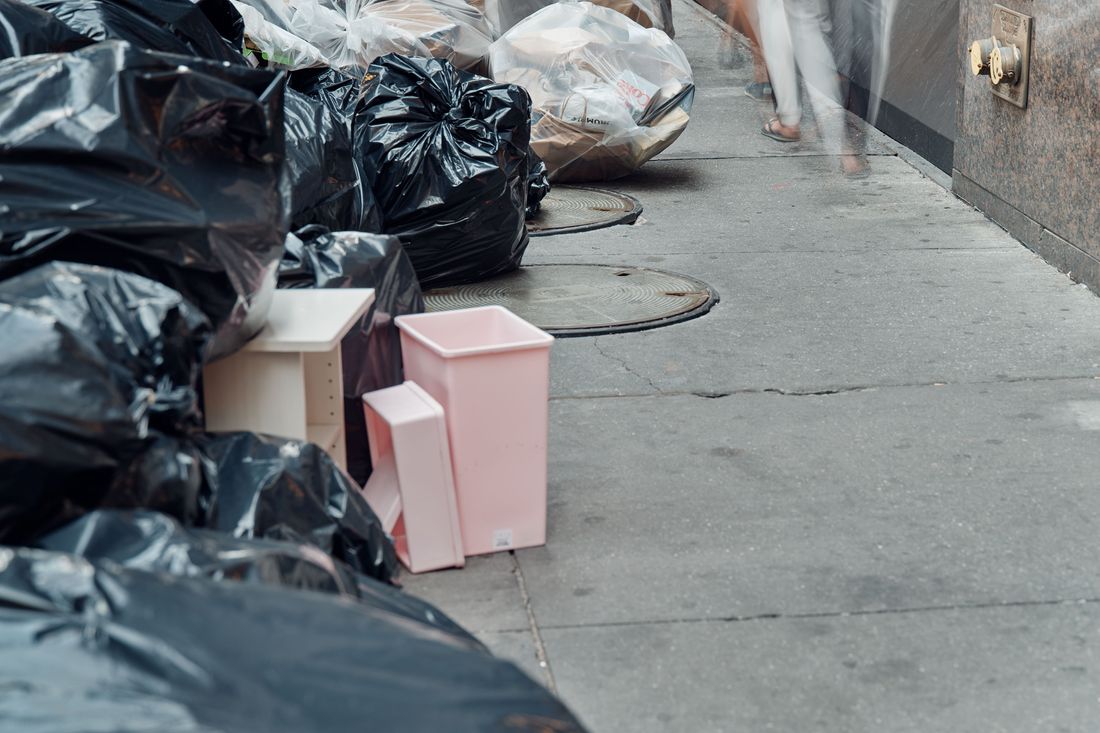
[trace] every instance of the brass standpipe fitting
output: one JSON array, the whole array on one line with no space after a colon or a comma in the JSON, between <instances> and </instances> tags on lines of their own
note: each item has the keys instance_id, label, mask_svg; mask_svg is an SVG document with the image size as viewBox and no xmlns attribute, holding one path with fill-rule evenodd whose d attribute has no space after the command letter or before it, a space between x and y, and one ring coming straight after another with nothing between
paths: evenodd
<instances>
[{"instance_id":1,"label":"brass standpipe fitting","mask_svg":"<svg viewBox=\"0 0 1100 733\"><path fill-rule=\"evenodd\" d=\"M983 40L975 40L969 47L970 68L974 76L986 75L990 75L991 71L991 55L994 49L999 45L995 37L991 37Z\"/></svg>"},{"instance_id":2,"label":"brass standpipe fitting","mask_svg":"<svg viewBox=\"0 0 1100 733\"><path fill-rule=\"evenodd\" d=\"M1016 84L1020 79L1022 58L1020 51L1016 44L1006 46L998 46L990 53L990 69L989 73L991 83L995 85L1005 83L1012 85Z\"/></svg>"}]
</instances>

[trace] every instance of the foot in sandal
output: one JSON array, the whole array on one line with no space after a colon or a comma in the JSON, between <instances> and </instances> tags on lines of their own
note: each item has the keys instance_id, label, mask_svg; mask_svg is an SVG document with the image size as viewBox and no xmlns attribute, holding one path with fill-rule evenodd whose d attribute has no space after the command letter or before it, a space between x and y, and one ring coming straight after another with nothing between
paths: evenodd
<instances>
[{"instance_id":1,"label":"foot in sandal","mask_svg":"<svg viewBox=\"0 0 1100 733\"><path fill-rule=\"evenodd\" d=\"M800 129L798 125L785 125L777 118L773 118L762 128L761 133L765 136L777 141L787 143L796 142L801 139Z\"/></svg>"}]
</instances>

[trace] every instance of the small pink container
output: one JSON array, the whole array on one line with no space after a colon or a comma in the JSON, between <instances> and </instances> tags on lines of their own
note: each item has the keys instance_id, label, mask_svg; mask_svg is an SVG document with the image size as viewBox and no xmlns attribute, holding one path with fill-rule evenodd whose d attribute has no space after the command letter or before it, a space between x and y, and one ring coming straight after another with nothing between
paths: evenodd
<instances>
[{"instance_id":1,"label":"small pink container","mask_svg":"<svg viewBox=\"0 0 1100 733\"><path fill-rule=\"evenodd\" d=\"M498 305L478 308L398 317L406 379L415 382L443 406L448 429L464 551L467 556L541 545L546 542L546 504L549 378L549 350L554 338Z\"/></svg>"},{"instance_id":2,"label":"small pink container","mask_svg":"<svg viewBox=\"0 0 1100 733\"><path fill-rule=\"evenodd\" d=\"M464 561L451 460L443 411L439 404L415 384L408 382L401 385L369 393L363 397L373 470L362 493L394 539L399 559L414 573L449 567L463 567Z\"/></svg>"}]
</instances>

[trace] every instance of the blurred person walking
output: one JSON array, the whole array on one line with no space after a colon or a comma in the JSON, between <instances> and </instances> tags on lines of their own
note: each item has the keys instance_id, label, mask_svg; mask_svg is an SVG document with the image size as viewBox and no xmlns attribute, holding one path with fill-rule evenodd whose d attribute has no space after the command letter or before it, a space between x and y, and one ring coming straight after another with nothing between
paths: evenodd
<instances>
[{"instance_id":1,"label":"blurred person walking","mask_svg":"<svg viewBox=\"0 0 1100 733\"><path fill-rule=\"evenodd\" d=\"M850 176L866 175L867 167L864 157L847 152L844 137L845 120L835 59L827 41L830 30L830 21L823 0L757 0L760 37L776 100L776 115L761 130L762 134L784 144L801 140L802 108L799 87L799 72L805 81L819 132L827 153L840 157L843 172Z\"/></svg>"},{"instance_id":2,"label":"blurred person walking","mask_svg":"<svg viewBox=\"0 0 1100 733\"><path fill-rule=\"evenodd\" d=\"M758 26L756 0L727 0L726 5L725 21L735 31L743 35L748 41L753 63L753 82L744 88L745 94L757 101L772 101L774 97L767 69L756 30ZM721 54L725 68L732 68L735 40L732 33L727 29L723 34Z\"/></svg>"}]
</instances>

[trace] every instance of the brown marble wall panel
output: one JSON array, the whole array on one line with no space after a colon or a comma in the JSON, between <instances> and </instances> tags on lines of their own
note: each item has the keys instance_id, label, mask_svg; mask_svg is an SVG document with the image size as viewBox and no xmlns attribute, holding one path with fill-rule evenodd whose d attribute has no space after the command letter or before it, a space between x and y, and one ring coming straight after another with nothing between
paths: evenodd
<instances>
[{"instance_id":1,"label":"brown marble wall panel","mask_svg":"<svg viewBox=\"0 0 1100 733\"><path fill-rule=\"evenodd\" d=\"M991 95L987 77L971 76L963 51L972 40L990 36L993 0L961 0L958 74L959 96L955 153L956 193L988 212L1033 248L1045 250L1044 257L1068 270L1052 253L1062 241L1080 251L1066 255L1079 259L1081 254L1100 260L1100 0L1001 0L1001 5L1034 17L1029 102L1024 110ZM1029 220L1045 233L1033 238L1006 219ZM1100 273L1095 267L1091 276L1079 264L1074 275L1087 282ZM1007 215L1006 206L1024 216Z\"/></svg>"}]
</instances>

